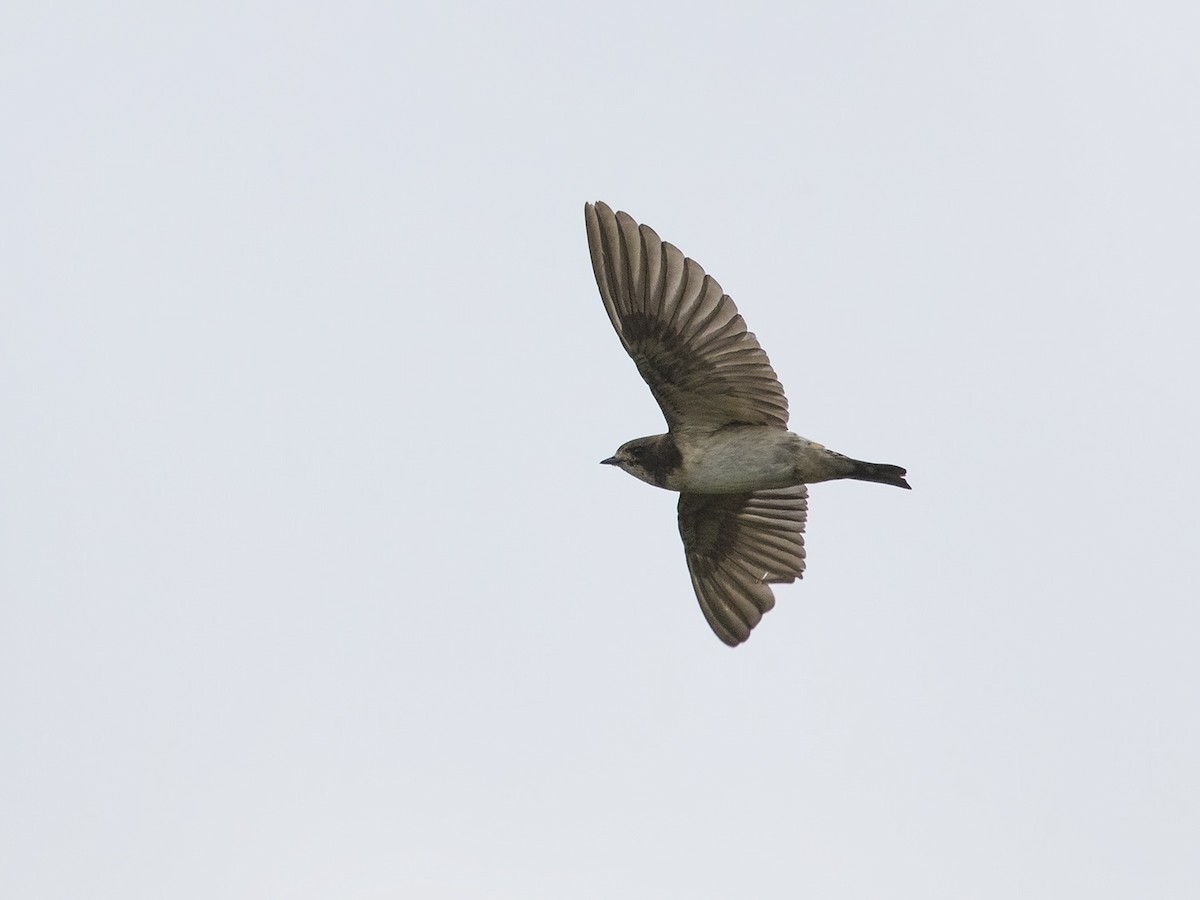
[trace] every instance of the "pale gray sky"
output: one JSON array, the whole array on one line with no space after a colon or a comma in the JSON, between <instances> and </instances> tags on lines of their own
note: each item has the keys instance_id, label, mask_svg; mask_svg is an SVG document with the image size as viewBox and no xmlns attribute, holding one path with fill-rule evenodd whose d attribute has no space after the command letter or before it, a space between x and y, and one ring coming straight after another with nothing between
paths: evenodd
<instances>
[{"instance_id":1,"label":"pale gray sky","mask_svg":"<svg viewBox=\"0 0 1200 900\"><path fill-rule=\"evenodd\" d=\"M1200 556L1197 388L1200 281L1200 16L1193 3L744 3L736 14L694 3L500 6L373 3L9 3L0 9L0 411L0 894L7 898L906 898L1193 898L1200 887ZM805 581L776 590L778 604L745 647L729 651L709 631L692 596L669 496L597 463L625 439L662 430L660 414L605 319L588 262L581 206L598 198L628 211L702 263L737 301L790 392L794 430L852 455L907 466L913 492L842 482L813 487Z\"/></svg>"}]
</instances>

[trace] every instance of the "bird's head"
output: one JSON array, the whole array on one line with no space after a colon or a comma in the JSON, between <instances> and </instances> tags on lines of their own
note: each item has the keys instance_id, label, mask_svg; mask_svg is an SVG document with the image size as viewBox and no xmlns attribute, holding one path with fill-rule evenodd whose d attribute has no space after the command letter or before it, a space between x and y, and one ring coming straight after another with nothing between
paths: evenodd
<instances>
[{"instance_id":1,"label":"bird's head","mask_svg":"<svg viewBox=\"0 0 1200 900\"><path fill-rule=\"evenodd\" d=\"M681 457L678 449L669 434L665 434L631 440L620 446L613 456L601 461L602 464L614 465L636 478L652 485L664 488L670 475L681 462Z\"/></svg>"}]
</instances>

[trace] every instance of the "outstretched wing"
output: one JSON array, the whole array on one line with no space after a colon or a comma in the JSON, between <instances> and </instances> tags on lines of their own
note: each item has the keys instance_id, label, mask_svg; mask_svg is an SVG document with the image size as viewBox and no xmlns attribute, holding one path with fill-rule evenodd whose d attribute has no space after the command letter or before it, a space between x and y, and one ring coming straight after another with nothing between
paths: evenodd
<instances>
[{"instance_id":1,"label":"outstretched wing","mask_svg":"<svg viewBox=\"0 0 1200 900\"><path fill-rule=\"evenodd\" d=\"M615 330L659 404L670 427L740 424L787 425L788 411L785 393L764 351L718 283L672 245L662 241L652 229L601 203L585 204L585 219L593 268L603 302Z\"/></svg>"},{"instance_id":2,"label":"outstretched wing","mask_svg":"<svg viewBox=\"0 0 1200 900\"><path fill-rule=\"evenodd\" d=\"M770 584L791 582L801 577L805 566L803 535L807 513L807 489L804 485L732 495L682 493L678 505L679 526L692 583L704 615L719 639L733 647L746 640L764 614L775 606Z\"/></svg>"}]
</instances>

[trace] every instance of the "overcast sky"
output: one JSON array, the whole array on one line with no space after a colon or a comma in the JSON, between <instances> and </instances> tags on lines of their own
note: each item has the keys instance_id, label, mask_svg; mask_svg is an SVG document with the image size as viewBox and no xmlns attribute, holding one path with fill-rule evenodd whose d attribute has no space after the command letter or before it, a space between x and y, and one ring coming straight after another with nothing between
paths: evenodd
<instances>
[{"instance_id":1,"label":"overcast sky","mask_svg":"<svg viewBox=\"0 0 1200 900\"><path fill-rule=\"evenodd\" d=\"M523 4L285 3L8 3L0 19L0 891L5 898L515 898L1194 898L1200 888L1200 526L1200 316L1200 14L1190 2L747 3L734 14L692 3ZM698 260L733 295L790 393L793 430L853 456L907 466L913 492L845 481L812 488L805 580L776 589L777 604L746 645L730 651L709 632L692 593L675 523L675 497L597 463L627 439L664 430L660 414L605 318L588 261L582 207L592 199L626 210Z\"/></svg>"}]
</instances>

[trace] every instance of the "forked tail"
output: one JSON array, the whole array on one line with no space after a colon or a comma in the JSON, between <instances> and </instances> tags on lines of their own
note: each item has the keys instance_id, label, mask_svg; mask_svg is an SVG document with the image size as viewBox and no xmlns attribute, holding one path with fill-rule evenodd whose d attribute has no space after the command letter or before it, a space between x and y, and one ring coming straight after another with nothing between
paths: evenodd
<instances>
[{"instance_id":1,"label":"forked tail","mask_svg":"<svg viewBox=\"0 0 1200 900\"><path fill-rule=\"evenodd\" d=\"M853 467L845 477L852 479L891 485L907 489L912 489L905 479L906 469L894 465L870 463L851 459Z\"/></svg>"}]
</instances>

